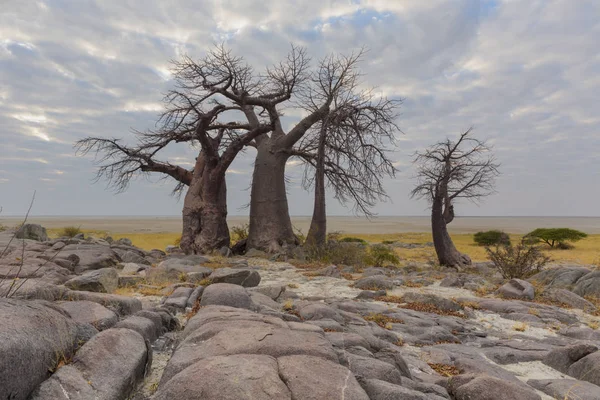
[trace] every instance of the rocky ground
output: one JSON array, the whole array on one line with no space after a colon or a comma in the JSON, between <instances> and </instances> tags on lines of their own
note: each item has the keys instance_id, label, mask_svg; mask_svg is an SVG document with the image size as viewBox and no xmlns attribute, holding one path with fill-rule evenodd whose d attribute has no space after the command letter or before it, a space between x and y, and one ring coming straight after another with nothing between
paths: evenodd
<instances>
[{"instance_id":1,"label":"rocky ground","mask_svg":"<svg viewBox=\"0 0 600 400\"><path fill-rule=\"evenodd\" d=\"M556 265L526 280L503 281L488 264L478 264L463 273L410 262L393 268L358 268L339 266L309 268L296 261L284 262L254 251L251 257L184 256L175 249L142 251L123 239L116 242L80 237L48 240L40 226L32 226L22 235L31 239L11 240L12 232L0 233L0 399L324 399L449 399L466 400L505 399L600 399L600 316L595 299L600 297L600 271L577 265Z\"/></svg>"}]
</instances>

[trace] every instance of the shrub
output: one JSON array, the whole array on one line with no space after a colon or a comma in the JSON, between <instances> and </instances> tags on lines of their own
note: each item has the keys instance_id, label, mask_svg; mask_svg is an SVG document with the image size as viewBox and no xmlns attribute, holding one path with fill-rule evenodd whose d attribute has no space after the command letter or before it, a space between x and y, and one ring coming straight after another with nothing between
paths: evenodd
<instances>
[{"instance_id":1,"label":"shrub","mask_svg":"<svg viewBox=\"0 0 600 400\"><path fill-rule=\"evenodd\" d=\"M309 261L316 261L329 264L340 265L356 266L360 267L364 266L368 255L365 246L358 246L353 243L347 243L332 241L328 241L326 245L322 247L310 246L304 246L303 248Z\"/></svg>"},{"instance_id":2,"label":"shrub","mask_svg":"<svg viewBox=\"0 0 600 400\"><path fill-rule=\"evenodd\" d=\"M477 232L474 236L474 240L476 244L483 246L488 246L503 245L507 246L511 244L509 235L504 232L497 230L492 230L488 231Z\"/></svg>"},{"instance_id":3,"label":"shrub","mask_svg":"<svg viewBox=\"0 0 600 400\"><path fill-rule=\"evenodd\" d=\"M383 243L381 244L387 245L391 245L395 243L396 243L396 241L390 240L385 240L381 242Z\"/></svg>"},{"instance_id":4,"label":"shrub","mask_svg":"<svg viewBox=\"0 0 600 400\"><path fill-rule=\"evenodd\" d=\"M371 264L376 267L381 267L387 263L396 265L399 263L399 259L398 255L394 251L394 250L385 245L378 244L370 247L368 256L367 260L369 264Z\"/></svg>"},{"instance_id":5,"label":"shrub","mask_svg":"<svg viewBox=\"0 0 600 400\"><path fill-rule=\"evenodd\" d=\"M341 232L339 231L335 231L327 233L327 241L339 241L339 240L341 236Z\"/></svg>"},{"instance_id":6,"label":"shrub","mask_svg":"<svg viewBox=\"0 0 600 400\"><path fill-rule=\"evenodd\" d=\"M518 278L523 279L540 272L543 267L550 259L541 252L538 247L520 244L516 246L496 246L495 250L486 246L486 251L490 259L493 263L495 267L505 279L509 279Z\"/></svg>"},{"instance_id":7,"label":"shrub","mask_svg":"<svg viewBox=\"0 0 600 400\"><path fill-rule=\"evenodd\" d=\"M366 244L368 243L364 240L359 238L353 237L345 237L338 241L348 243L357 243Z\"/></svg>"},{"instance_id":8,"label":"shrub","mask_svg":"<svg viewBox=\"0 0 600 400\"><path fill-rule=\"evenodd\" d=\"M7 226L0 224L0 232L6 231L8 228Z\"/></svg>"},{"instance_id":9,"label":"shrub","mask_svg":"<svg viewBox=\"0 0 600 400\"><path fill-rule=\"evenodd\" d=\"M78 227L72 226L68 226L59 231L59 236L64 237L70 237L70 238L74 237L79 234L82 233L81 229Z\"/></svg>"},{"instance_id":10,"label":"shrub","mask_svg":"<svg viewBox=\"0 0 600 400\"><path fill-rule=\"evenodd\" d=\"M231 240L235 242L242 240L247 239L248 235L248 231L249 225L247 224L242 224L244 225L234 226L230 229L231 233Z\"/></svg>"},{"instance_id":11,"label":"shrub","mask_svg":"<svg viewBox=\"0 0 600 400\"><path fill-rule=\"evenodd\" d=\"M548 245L552 248L568 248L564 242L575 242L587 237L587 234L583 232L567 228L538 228L524 236L525 241L533 241L542 242Z\"/></svg>"}]
</instances>

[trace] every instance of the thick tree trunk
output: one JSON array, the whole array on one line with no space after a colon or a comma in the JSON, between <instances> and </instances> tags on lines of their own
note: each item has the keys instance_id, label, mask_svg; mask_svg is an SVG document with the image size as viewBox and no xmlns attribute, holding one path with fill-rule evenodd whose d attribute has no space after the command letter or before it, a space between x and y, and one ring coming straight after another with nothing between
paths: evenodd
<instances>
[{"instance_id":1,"label":"thick tree trunk","mask_svg":"<svg viewBox=\"0 0 600 400\"><path fill-rule=\"evenodd\" d=\"M246 249L253 248L273 252L278 252L284 244L292 244L297 245L298 241L293 231L288 206L285 182L285 166L288 156L285 152L276 150L276 145L271 143L273 139L265 140L259 145L254 167L251 193L249 231Z\"/></svg>"},{"instance_id":2,"label":"thick tree trunk","mask_svg":"<svg viewBox=\"0 0 600 400\"><path fill-rule=\"evenodd\" d=\"M315 193L313 214L310 227L306 239L306 243L311 246L315 246L319 248L324 246L326 242L326 210L325 187L325 169L324 165L325 137L325 131L322 131L319 140L319 144L317 156L317 162L315 174Z\"/></svg>"},{"instance_id":3,"label":"thick tree trunk","mask_svg":"<svg viewBox=\"0 0 600 400\"><path fill-rule=\"evenodd\" d=\"M471 264L470 258L466 255L459 252L454 245L448 233L444 210L443 199L439 197L433 200L431 221L432 223L432 230L434 246L440 265L444 265L449 267L453 267L460 270L463 267Z\"/></svg>"},{"instance_id":4,"label":"thick tree trunk","mask_svg":"<svg viewBox=\"0 0 600 400\"><path fill-rule=\"evenodd\" d=\"M180 247L187 254L193 254L206 253L218 248L229 245L229 232L226 220L227 211L226 194L226 183L224 177L220 180L211 173L215 168L206 165L204 157L201 153L196 161L193 177L186 194L182 213L183 221L183 229Z\"/></svg>"}]
</instances>

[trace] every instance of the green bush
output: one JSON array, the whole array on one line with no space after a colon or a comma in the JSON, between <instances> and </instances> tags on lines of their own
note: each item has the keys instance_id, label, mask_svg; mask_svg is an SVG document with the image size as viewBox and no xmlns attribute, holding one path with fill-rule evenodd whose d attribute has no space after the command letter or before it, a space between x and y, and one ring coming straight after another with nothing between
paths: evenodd
<instances>
[{"instance_id":1,"label":"green bush","mask_svg":"<svg viewBox=\"0 0 600 400\"><path fill-rule=\"evenodd\" d=\"M359 238L353 237L345 237L338 241L341 241L339 242L352 243L357 243L366 244L368 243L364 240Z\"/></svg>"},{"instance_id":2,"label":"green bush","mask_svg":"<svg viewBox=\"0 0 600 400\"><path fill-rule=\"evenodd\" d=\"M329 264L360 267L364 267L368 256L366 246L358 246L354 243L342 242L337 242L332 240L327 242L325 246L320 247L316 246L309 246L305 245L303 248L309 261L316 261Z\"/></svg>"},{"instance_id":3,"label":"green bush","mask_svg":"<svg viewBox=\"0 0 600 400\"><path fill-rule=\"evenodd\" d=\"M79 227L71 226L67 226L69 227L65 227L60 231L59 232L59 236L62 237L68 237L72 238L81 233L82 233L81 229Z\"/></svg>"},{"instance_id":4,"label":"green bush","mask_svg":"<svg viewBox=\"0 0 600 400\"><path fill-rule=\"evenodd\" d=\"M542 242L548 245L552 248L566 249L571 248L564 242L576 242L588 236L586 233L580 231L567 228L538 228L524 236L524 241L530 243L533 241L538 242Z\"/></svg>"},{"instance_id":5,"label":"green bush","mask_svg":"<svg viewBox=\"0 0 600 400\"><path fill-rule=\"evenodd\" d=\"M511 279L515 278L524 279L529 277L541 271L542 267L551 260L541 252L539 248L535 246L530 246L522 243L516 246L497 246L493 249L489 247L485 248L488 255L495 267L505 279Z\"/></svg>"},{"instance_id":6,"label":"green bush","mask_svg":"<svg viewBox=\"0 0 600 400\"><path fill-rule=\"evenodd\" d=\"M474 239L475 243L482 246L486 246L503 245L507 246L511 244L509 235L504 232L497 230L486 231L478 232L474 235Z\"/></svg>"},{"instance_id":7,"label":"green bush","mask_svg":"<svg viewBox=\"0 0 600 400\"><path fill-rule=\"evenodd\" d=\"M385 245L377 244L370 247L367 259L368 263L376 267L381 267L385 265L390 264L396 265L399 263L399 259L398 255L394 251L394 250Z\"/></svg>"}]
</instances>

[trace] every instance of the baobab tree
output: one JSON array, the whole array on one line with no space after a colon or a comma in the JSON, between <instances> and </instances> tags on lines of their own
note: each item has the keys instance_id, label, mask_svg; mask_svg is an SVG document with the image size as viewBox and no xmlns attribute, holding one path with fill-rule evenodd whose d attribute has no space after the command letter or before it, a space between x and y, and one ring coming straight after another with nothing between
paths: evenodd
<instances>
[{"instance_id":1,"label":"baobab tree","mask_svg":"<svg viewBox=\"0 0 600 400\"><path fill-rule=\"evenodd\" d=\"M412 197L425 198L431 203L431 221L434 246L440 264L458 269L471 264L470 258L465 254L460 253L453 244L446 226L454 220L454 201L462 198L476 202L494 192L495 179L499 174L499 165L485 141L481 141L472 137L472 128L465 132L455 141L448 139L433 145L423 152L416 152L414 163L417 168L418 183L411 193Z\"/></svg>"},{"instance_id":2,"label":"baobab tree","mask_svg":"<svg viewBox=\"0 0 600 400\"><path fill-rule=\"evenodd\" d=\"M165 110L159 119L155 130L136 131L137 144L131 146L124 144L122 140L111 138L89 137L77 142L76 147L80 153L95 152L98 166L97 178L106 178L117 191L126 190L132 178L149 173L159 173L177 180L176 193L187 187L183 209L183 228L181 246L186 253L203 253L229 245L230 238L226 220L227 210L225 173L237 155L245 146L256 145L267 132L281 130L279 116L274 113L276 105L289 100L295 87L307 79L306 69L309 63L304 50L294 47L284 61L258 74L240 57L234 56L222 46L218 46L197 62L186 56L171 65L175 86L164 98ZM199 149L193 168L189 169L158 159L158 154L168 146L177 143L184 143Z\"/></svg>"},{"instance_id":3,"label":"baobab tree","mask_svg":"<svg viewBox=\"0 0 600 400\"><path fill-rule=\"evenodd\" d=\"M305 137L293 154L305 162L303 185L307 188L314 187L314 207L310 228L305 242L311 246L322 247L326 240L326 185L332 189L335 197L342 205L352 201L355 211L368 216L372 215L371 209L377 200L382 200L387 197L382 180L386 176L394 177L396 170L387 150L395 141L395 134L401 131L395 123L401 101L374 96L372 90L358 90L359 82L357 81L338 94L334 100L330 114L318 123L309 135Z\"/></svg>"}]
</instances>

